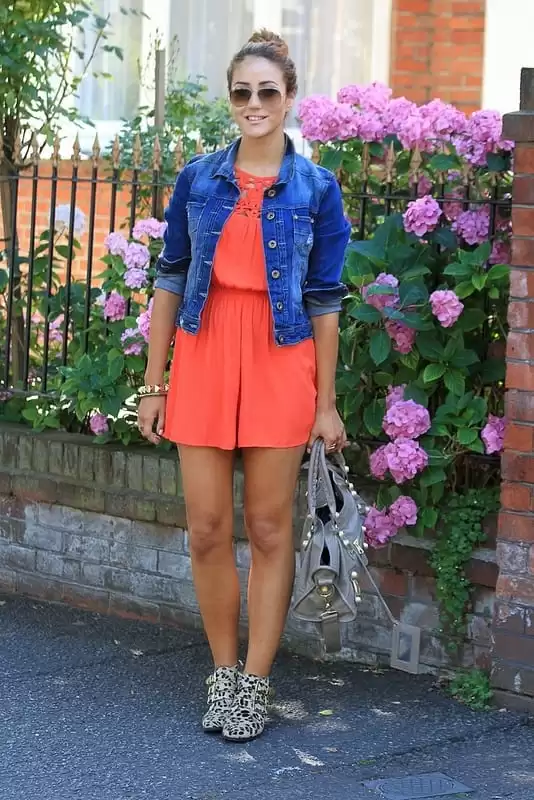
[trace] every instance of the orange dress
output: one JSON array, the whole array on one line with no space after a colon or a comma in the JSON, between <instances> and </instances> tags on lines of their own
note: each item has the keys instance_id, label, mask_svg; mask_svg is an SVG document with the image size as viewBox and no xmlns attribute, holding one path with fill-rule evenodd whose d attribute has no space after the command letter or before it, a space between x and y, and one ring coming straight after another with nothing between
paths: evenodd
<instances>
[{"instance_id":1,"label":"orange dress","mask_svg":"<svg viewBox=\"0 0 534 800\"><path fill-rule=\"evenodd\" d=\"M274 340L272 313L268 290L261 224L261 209L264 192L277 179L256 177L235 169L241 196L223 229L215 253L210 291L203 313L199 332L195 336L178 328L176 334L167 401L164 437L179 444L228 450L251 447L286 448L306 444L314 422L316 403L316 374L315 347L312 338L294 345L278 347Z\"/></svg>"}]
</instances>

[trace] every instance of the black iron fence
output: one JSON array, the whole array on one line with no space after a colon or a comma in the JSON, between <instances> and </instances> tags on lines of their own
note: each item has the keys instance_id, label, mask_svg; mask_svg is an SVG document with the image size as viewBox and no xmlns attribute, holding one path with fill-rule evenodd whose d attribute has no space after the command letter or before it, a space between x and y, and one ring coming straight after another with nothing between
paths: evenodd
<instances>
[{"instance_id":1,"label":"black iron fence","mask_svg":"<svg viewBox=\"0 0 534 800\"><path fill-rule=\"evenodd\" d=\"M124 165L117 140L107 158L102 159L97 138L90 159L81 159L79 144L75 143L70 161L60 160L60 141L56 139L49 159L42 160L34 137L29 163L21 164L20 147L15 147L9 161L0 142L0 190L2 214L0 224L0 389L26 394L56 393L62 378L62 368L74 364L85 352L91 354L91 325L102 316L102 273L106 268L103 244L106 233L120 230L130 239L139 218L150 216L161 220L165 201L183 164L182 147L177 145L172 170L163 169L159 144L156 138L151 164L141 164L141 144L137 138L133 145L131 162ZM344 192L347 211L353 226L353 240L368 240L380 222L392 214L405 209L408 202L422 194L431 194L445 211L456 204L458 210L487 207L487 238L496 243L510 218L510 175L505 164L482 175L466 162L456 176L456 188L450 193L450 169L445 151L434 160L430 175L424 168L421 152L397 151L393 144L381 150L368 144L362 146L348 171L334 150L323 155L325 165L336 171ZM136 308L150 296L149 285L136 300ZM132 311L132 297L128 298L127 315ZM318 161L320 154L316 147L311 158Z\"/></svg>"}]
</instances>

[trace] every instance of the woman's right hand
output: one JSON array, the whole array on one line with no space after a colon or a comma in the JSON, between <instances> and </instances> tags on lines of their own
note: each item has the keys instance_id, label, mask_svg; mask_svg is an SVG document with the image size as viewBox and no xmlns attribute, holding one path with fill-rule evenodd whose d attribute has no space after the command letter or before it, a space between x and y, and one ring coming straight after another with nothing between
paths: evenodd
<instances>
[{"instance_id":1,"label":"woman's right hand","mask_svg":"<svg viewBox=\"0 0 534 800\"><path fill-rule=\"evenodd\" d=\"M165 417L166 399L165 395L149 396L140 399L138 409L138 428L143 437L154 444L158 444L163 434Z\"/></svg>"}]
</instances>

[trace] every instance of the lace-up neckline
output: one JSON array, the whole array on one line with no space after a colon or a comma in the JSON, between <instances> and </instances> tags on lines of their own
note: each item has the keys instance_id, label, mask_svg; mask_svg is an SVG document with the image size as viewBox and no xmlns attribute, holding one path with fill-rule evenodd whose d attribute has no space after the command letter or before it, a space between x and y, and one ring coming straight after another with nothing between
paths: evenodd
<instances>
[{"instance_id":1,"label":"lace-up neckline","mask_svg":"<svg viewBox=\"0 0 534 800\"><path fill-rule=\"evenodd\" d=\"M252 218L258 218L260 215L264 192L272 186L277 179L277 176L269 177L259 177L246 172L236 167L235 172L238 184L241 194L235 208L235 213Z\"/></svg>"}]
</instances>

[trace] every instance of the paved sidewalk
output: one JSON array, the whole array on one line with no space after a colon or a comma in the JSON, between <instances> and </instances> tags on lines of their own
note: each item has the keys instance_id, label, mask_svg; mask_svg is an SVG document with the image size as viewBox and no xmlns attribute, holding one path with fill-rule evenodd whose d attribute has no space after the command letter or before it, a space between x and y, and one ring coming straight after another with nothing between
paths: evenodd
<instances>
[{"instance_id":1,"label":"paved sidewalk","mask_svg":"<svg viewBox=\"0 0 534 800\"><path fill-rule=\"evenodd\" d=\"M209 652L200 634L164 629L23 599L1 597L0 612L0 800L170 800L312 800L381 800L383 794L364 788L363 781L439 771L473 788L472 800L534 799L534 729L521 714L502 711L475 714L434 689L432 678L386 671L380 674L351 665L324 665L285 655L280 656L273 675L278 697L272 722L264 737L247 745L233 745L203 734L198 727L204 696L203 679L209 669Z\"/></svg>"}]
</instances>

